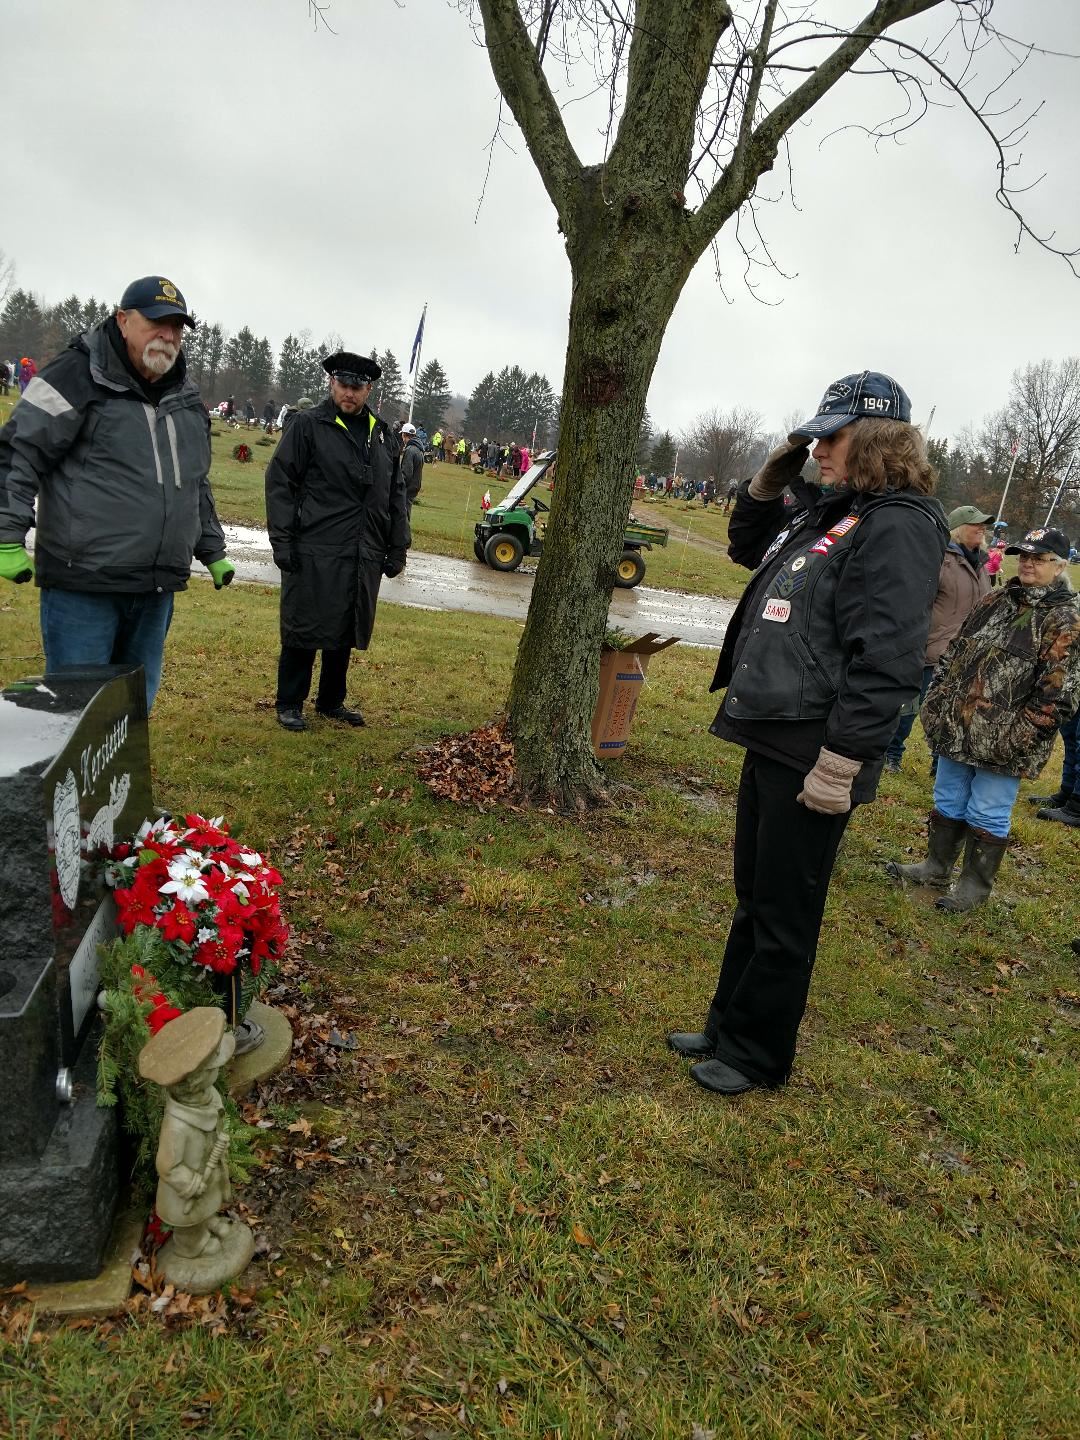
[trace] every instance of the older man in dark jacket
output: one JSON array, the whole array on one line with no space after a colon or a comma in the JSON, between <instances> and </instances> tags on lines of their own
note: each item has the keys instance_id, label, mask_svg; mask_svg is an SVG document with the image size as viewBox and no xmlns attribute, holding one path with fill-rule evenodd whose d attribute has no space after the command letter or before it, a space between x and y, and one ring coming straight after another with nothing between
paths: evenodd
<instances>
[{"instance_id":1,"label":"older man in dark jacket","mask_svg":"<svg viewBox=\"0 0 1080 1440\"><path fill-rule=\"evenodd\" d=\"M401 428L402 447L401 458L402 478L406 494L408 514L411 518L411 508L417 501L421 489L424 463L424 448L418 436L416 427L410 422L405 422Z\"/></svg>"},{"instance_id":2,"label":"older man in dark jacket","mask_svg":"<svg viewBox=\"0 0 1080 1440\"><path fill-rule=\"evenodd\" d=\"M395 576L404 569L411 538L397 444L389 427L366 405L373 383L382 369L367 356L341 351L322 362L330 377L329 395L319 406L298 414L286 430L266 473L266 499L269 536L276 564L283 573L281 600L281 640L276 707L279 724L293 732L307 729L302 710L310 689L316 651L323 651L315 710L322 715L357 727L366 723L360 711L344 704L351 648L366 649L372 636L381 576Z\"/></svg>"},{"instance_id":3,"label":"older man in dark jacket","mask_svg":"<svg viewBox=\"0 0 1080 1440\"><path fill-rule=\"evenodd\" d=\"M194 326L182 294L169 280L149 275L128 286L114 315L77 337L32 380L0 436L0 576L20 584L35 573L23 543L36 518L36 558L42 634L47 669L113 663L144 667L148 710L160 684L164 641L171 622L174 593L186 588L193 556L206 565L219 589L234 576L209 484L210 424L197 387L187 376L181 341L184 326Z\"/></svg>"}]
</instances>

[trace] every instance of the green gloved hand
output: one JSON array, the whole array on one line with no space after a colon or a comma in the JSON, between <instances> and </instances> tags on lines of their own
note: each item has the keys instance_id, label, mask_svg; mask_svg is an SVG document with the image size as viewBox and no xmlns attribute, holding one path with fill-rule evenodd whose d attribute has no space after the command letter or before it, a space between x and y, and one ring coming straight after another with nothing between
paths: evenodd
<instances>
[{"instance_id":1,"label":"green gloved hand","mask_svg":"<svg viewBox=\"0 0 1080 1440\"><path fill-rule=\"evenodd\" d=\"M20 544L9 543L0 545L0 577L18 584L27 582L34 576L33 563L24 546Z\"/></svg>"},{"instance_id":2,"label":"green gloved hand","mask_svg":"<svg viewBox=\"0 0 1080 1440\"><path fill-rule=\"evenodd\" d=\"M215 589L220 589L230 584L235 574L235 566L227 557L209 564L207 568L214 581Z\"/></svg>"}]
</instances>

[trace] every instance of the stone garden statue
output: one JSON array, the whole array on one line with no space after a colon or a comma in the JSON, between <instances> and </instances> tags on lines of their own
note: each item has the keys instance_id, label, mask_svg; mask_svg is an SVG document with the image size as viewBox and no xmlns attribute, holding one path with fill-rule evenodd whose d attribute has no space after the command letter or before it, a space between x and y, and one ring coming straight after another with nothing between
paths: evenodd
<instances>
[{"instance_id":1,"label":"stone garden statue","mask_svg":"<svg viewBox=\"0 0 1080 1440\"><path fill-rule=\"evenodd\" d=\"M254 1251L254 1235L244 1223L217 1213L232 1197L227 1161L228 1138L224 1123L222 1098L214 1085L219 1072L233 1055L234 1039L226 1030L224 1014L218 1007L201 1007L187 1012L163 1026L140 1051L139 1070L143 1078L165 1087L167 1095L156 1160L159 1179L155 1208L163 1224L174 1233L157 1254L157 1270L178 1289L199 1295L216 1290L247 1267Z\"/></svg>"}]
</instances>

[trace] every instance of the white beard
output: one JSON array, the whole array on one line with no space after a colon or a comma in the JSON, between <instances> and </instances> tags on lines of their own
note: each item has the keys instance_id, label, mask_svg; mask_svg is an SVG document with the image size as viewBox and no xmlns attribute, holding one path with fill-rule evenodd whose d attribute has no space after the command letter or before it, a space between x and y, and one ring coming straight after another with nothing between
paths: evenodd
<instances>
[{"instance_id":1,"label":"white beard","mask_svg":"<svg viewBox=\"0 0 1080 1440\"><path fill-rule=\"evenodd\" d=\"M145 369L154 375L161 376L165 375L175 363L179 353L179 346L171 345L161 341L152 341L145 347L142 358Z\"/></svg>"}]
</instances>

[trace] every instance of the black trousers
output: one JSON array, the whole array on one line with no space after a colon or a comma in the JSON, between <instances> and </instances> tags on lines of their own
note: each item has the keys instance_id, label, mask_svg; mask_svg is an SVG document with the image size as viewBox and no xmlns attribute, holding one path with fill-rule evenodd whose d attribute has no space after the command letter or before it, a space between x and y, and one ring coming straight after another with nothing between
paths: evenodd
<instances>
[{"instance_id":1,"label":"black trousers","mask_svg":"<svg viewBox=\"0 0 1080 1440\"><path fill-rule=\"evenodd\" d=\"M793 1064L798 1029L804 1012L833 865L850 814L822 815L796 802L804 777L800 771L752 752L746 752L738 793L734 858L734 881L737 901L706 1031L716 1038L715 1056L759 1084L774 1086L786 1082Z\"/></svg>"},{"instance_id":2,"label":"black trousers","mask_svg":"<svg viewBox=\"0 0 1080 1440\"><path fill-rule=\"evenodd\" d=\"M283 645L279 659L276 708L302 708L310 690L316 650ZM344 704L351 647L338 650L323 650L316 704L319 710L330 710Z\"/></svg>"}]
</instances>

